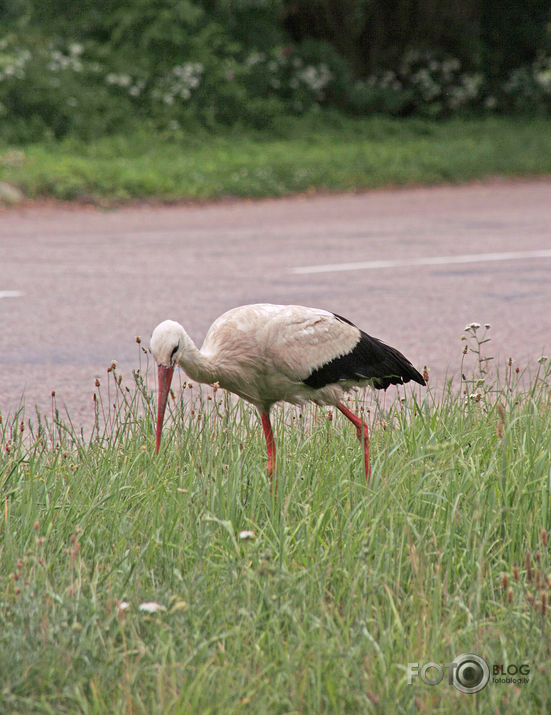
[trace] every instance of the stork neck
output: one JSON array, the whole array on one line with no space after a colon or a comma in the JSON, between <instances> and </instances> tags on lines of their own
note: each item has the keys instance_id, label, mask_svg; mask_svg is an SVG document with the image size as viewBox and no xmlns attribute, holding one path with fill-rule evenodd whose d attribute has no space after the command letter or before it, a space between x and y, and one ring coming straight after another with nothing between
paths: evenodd
<instances>
[{"instance_id":1,"label":"stork neck","mask_svg":"<svg viewBox=\"0 0 551 715\"><path fill-rule=\"evenodd\" d=\"M178 363L190 378L198 382L210 384L214 383L217 379L216 368L209 357L205 356L196 346L190 337L186 334L183 348L178 357Z\"/></svg>"}]
</instances>

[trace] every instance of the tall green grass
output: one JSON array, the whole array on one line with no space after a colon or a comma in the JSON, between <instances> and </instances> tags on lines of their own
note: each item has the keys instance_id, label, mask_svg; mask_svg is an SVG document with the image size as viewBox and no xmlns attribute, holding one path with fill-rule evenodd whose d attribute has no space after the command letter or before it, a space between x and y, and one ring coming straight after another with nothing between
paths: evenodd
<instances>
[{"instance_id":1,"label":"tall green grass","mask_svg":"<svg viewBox=\"0 0 551 715\"><path fill-rule=\"evenodd\" d=\"M115 368L96 390L97 420L91 436L83 436L59 413L30 422L22 413L3 421L0 484L0 711L8 712L72 713L289 712L546 712L550 711L551 597L550 506L551 374L547 360L526 380L509 365L497 380L480 360L476 374L463 381L461 390L405 392L389 404L369 399L374 483L366 488L361 449L349 424L335 411L286 408L275 412L278 494L270 493L262 433L252 408L210 388L183 385L174 396L159 455L154 454L154 396L147 384L145 364L131 387L120 381ZM464 695L444 680L433 688L420 680L407 684L407 663L448 663L462 653L478 653L491 664L529 663L529 684L490 684L477 695ZM163 607L152 614L139 608L150 601ZM476 351L484 337L468 336Z\"/></svg>"},{"instance_id":2,"label":"tall green grass","mask_svg":"<svg viewBox=\"0 0 551 715\"><path fill-rule=\"evenodd\" d=\"M494 118L443 121L401 120L384 118L352 119L323 113L318 119L279 120L271 131L236 130L218 134L178 130L161 133L152 131L104 138L89 142L69 139L61 142L47 142L19 147L0 147L0 179L18 186L29 198L48 197L66 200L81 200L110 205L132 200L151 199L165 201L217 199L227 197L263 197L315 191L355 191L383 186L467 181L492 176L527 176L551 174L551 121L546 118Z\"/></svg>"}]
</instances>

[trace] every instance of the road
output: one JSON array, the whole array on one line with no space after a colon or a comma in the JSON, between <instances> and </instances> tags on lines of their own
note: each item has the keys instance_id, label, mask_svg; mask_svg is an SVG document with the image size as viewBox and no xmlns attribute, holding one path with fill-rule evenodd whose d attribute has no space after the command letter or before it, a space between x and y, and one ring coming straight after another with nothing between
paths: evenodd
<instances>
[{"instance_id":1,"label":"road","mask_svg":"<svg viewBox=\"0 0 551 715\"><path fill-rule=\"evenodd\" d=\"M427 364L433 382L440 385L445 375L458 375L465 323L491 323L489 352L502 362L511 355L520 366L534 367L541 353L551 354L551 180L510 182L502 181L451 187L380 190L358 195L337 195L171 207L134 207L108 211L81 207L29 206L0 212L0 409L6 416L25 401L28 417L36 403L41 411L50 411L52 389L77 424L90 423L95 378L105 379L105 370L114 358L126 379L139 362L135 336L142 336L146 345L153 326L166 317L179 320L198 343L213 319L229 307L252 302L295 303L323 307L348 317L369 333L401 349L419 369Z\"/></svg>"}]
</instances>

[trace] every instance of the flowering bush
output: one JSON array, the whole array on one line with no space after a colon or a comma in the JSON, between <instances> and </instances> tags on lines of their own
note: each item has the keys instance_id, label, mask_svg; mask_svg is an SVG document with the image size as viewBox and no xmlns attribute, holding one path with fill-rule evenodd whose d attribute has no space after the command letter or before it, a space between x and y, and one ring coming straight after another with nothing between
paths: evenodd
<instances>
[{"instance_id":1,"label":"flowering bush","mask_svg":"<svg viewBox=\"0 0 551 715\"><path fill-rule=\"evenodd\" d=\"M482 75L464 72L459 59L424 51L410 50L403 56L396 70L388 70L368 77L365 81L356 83L352 95L352 102L356 104L357 108L364 111L380 111L398 115L406 115L414 113L437 117L475 106L479 102L482 83Z\"/></svg>"},{"instance_id":2,"label":"flowering bush","mask_svg":"<svg viewBox=\"0 0 551 715\"><path fill-rule=\"evenodd\" d=\"M184 48L178 58L173 51L162 61L152 60L146 52L137 63L126 47L115 50L91 41L81 43L73 42L29 40L25 42L13 35L0 42L0 115L10 119L1 125L4 139L28 141L48 136L76 135L86 137L125 130L131 123L149 121L173 128L199 122L203 125L243 121L260 127L269 125L278 114L287 113L301 114L329 101L341 92L345 64L331 48L321 43L305 43L303 47L275 47L268 51L243 52L239 46L234 46L219 27L213 24L204 34L204 43L194 38L195 46Z\"/></svg>"},{"instance_id":3,"label":"flowering bush","mask_svg":"<svg viewBox=\"0 0 551 715\"><path fill-rule=\"evenodd\" d=\"M465 71L460 60L447 54L410 49L394 67L355 82L350 65L326 42L310 40L288 45L275 35L259 45L237 41L222 23L210 19L201 8L188 2L172 10L167 0L164 14L157 12L150 0L140 0L141 13L114 15L101 30L109 35L109 42L93 36L77 41L18 31L0 37L0 137L8 141L30 141L47 137L78 136L84 138L125 131L147 121L157 128L175 129L191 125L246 124L261 128L271 125L277 117L286 114L303 114L324 106L334 106L361 114L380 112L401 116L416 114L438 118L462 111L551 111L551 58L542 54L531 66L515 68L501 84L490 89L482 73Z\"/></svg>"},{"instance_id":4,"label":"flowering bush","mask_svg":"<svg viewBox=\"0 0 551 715\"><path fill-rule=\"evenodd\" d=\"M500 103L507 109L512 109L524 111L551 112L551 58L541 55L532 65L520 67L512 71L502 88ZM496 105L499 101L489 97L491 104Z\"/></svg>"}]
</instances>

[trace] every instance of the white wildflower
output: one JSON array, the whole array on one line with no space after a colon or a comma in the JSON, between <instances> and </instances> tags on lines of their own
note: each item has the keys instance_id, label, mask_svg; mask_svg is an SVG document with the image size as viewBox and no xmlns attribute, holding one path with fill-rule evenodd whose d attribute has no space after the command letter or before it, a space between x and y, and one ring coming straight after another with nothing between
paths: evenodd
<instances>
[{"instance_id":1,"label":"white wildflower","mask_svg":"<svg viewBox=\"0 0 551 715\"><path fill-rule=\"evenodd\" d=\"M261 62L265 61L266 57L265 53L258 52L254 52L248 56L245 60L245 66L253 66Z\"/></svg>"},{"instance_id":2,"label":"white wildflower","mask_svg":"<svg viewBox=\"0 0 551 715\"><path fill-rule=\"evenodd\" d=\"M255 538L255 533L251 530L244 530L239 532L239 539L242 540L251 540Z\"/></svg>"},{"instance_id":3,"label":"white wildflower","mask_svg":"<svg viewBox=\"0 0 551 715\"><path fill-rule=\"evenodd\" d=\"M129 87L132 83L132 78L130 75L124 74L109 73L104 80L107 82L105 83L122 87Z\"/></svg>"},{"instance_id":4,"label":"white wildflower","mask_svg":"<svg viewBox=\"0 0 551 715\"><path fill-rule=\"evenodd\" d=\"M83 52L83 46L79 43L74 42L69 45L69 53L74 56L78 56L82 54Z\"/></svg>"},{"instance_id":5,"label":"white wildflower","mask_svg":"<svg viewBox=\"0 0 551 715\"><path fill-rule=\"evenodd\" d=\"M156 602L144 602L139 605L139 611L149 613L153 613L166 611L166 607Z\"/></svg>"},{"instance_id":6,"label":"white wildflower","mask_svg":"<svg viewBox=\"0 0 551 715\"><path fill-rule=\"evenodd\" d=\"M322 63L316 66L309 65L300 70L296 75L298 79L309 87L313 91L319 94L329 83L332 79L333 75L325 63Z\"/></svg>"}]
</instances>

